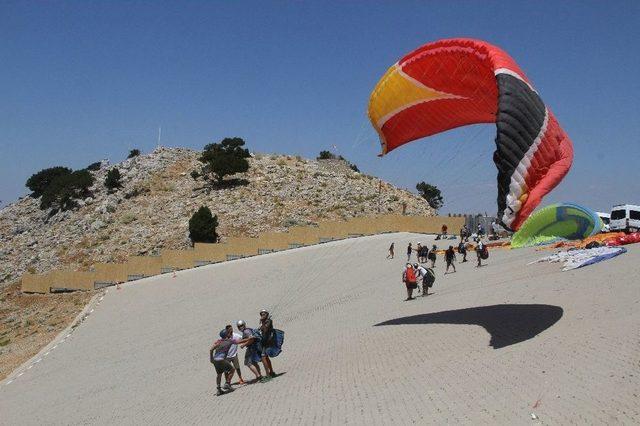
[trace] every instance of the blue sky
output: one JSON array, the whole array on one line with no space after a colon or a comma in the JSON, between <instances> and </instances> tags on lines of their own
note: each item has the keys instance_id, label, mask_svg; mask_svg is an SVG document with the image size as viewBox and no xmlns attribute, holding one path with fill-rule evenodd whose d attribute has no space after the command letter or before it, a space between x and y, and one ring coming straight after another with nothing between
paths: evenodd
<instances>
[{"instance_id":1,"label":"blue sky","mask_svg":"<svg viewBox=\"0 0 640 426\"><path fill-rule=\"evenodd\" d=\"M0 198L3 206L28 192L23 184L33 172L59 164L78 169L103 158L120 162L133 147L148 153L156 144L158 126L162 126L163 145L199 148L228 136L243 137L252 151L316 156L320 150L334 148L364 171L411 190L421 180L435 184L444 191L445 205L441 212L496 212L496 170L491 158L494 145L495 125L469 126L409 144L380 159L378 138L365 115L370 92L385 70L403 55L426 42L458 36L484 39L505 49L521 66L574 142L575 158L571 173L543 202L570 201L607 211L614 202L640 202L640 121L638 104L640 97L640 2L373 2L284 1L232 2L50 2L0 2Z\"/></svg>"}]
</instances>

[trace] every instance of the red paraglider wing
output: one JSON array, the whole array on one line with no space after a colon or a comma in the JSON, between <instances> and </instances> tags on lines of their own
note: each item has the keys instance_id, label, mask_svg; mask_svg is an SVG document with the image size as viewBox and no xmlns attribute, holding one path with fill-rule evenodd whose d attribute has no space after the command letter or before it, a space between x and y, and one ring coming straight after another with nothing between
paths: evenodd
<instances>
[{"instance_id":1,"label":"red paraglider wing","mask_svg":"<svg viewBox=\"0 0 640 426\"><path fill-rule=\"evenodd\" d=\"M498 130L494 160L498 169L498 214L502 224L516 230L538 204L543 196L559 183L571 166L573 151L571 143L515 61L502 50L483 41L468 39L450 39L428 44L412 52L390 68L374 89L369 104L369 117L380 136L383 154L411 141L468 124L495 122Z\"/></svg>"}]
</instances>

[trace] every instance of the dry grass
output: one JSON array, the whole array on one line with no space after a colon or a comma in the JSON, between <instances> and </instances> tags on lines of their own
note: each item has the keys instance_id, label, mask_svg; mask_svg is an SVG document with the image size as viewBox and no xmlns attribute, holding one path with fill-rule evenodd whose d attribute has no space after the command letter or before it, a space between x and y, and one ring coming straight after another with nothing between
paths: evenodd
<instances>
[{"instance_id":1,"label":"dry grass","mask_svg":"<svg viewBox=\"0 0 640 426\"><path fill-rule=\"evenodd\" d=\"M17 282L0 288L0 381L20 365L36 354L45 346L60 332L68 326L96 292L79 292L64 294L47 294L41 295L20 293L20 283Z\"/></svg>"}]
</instances>

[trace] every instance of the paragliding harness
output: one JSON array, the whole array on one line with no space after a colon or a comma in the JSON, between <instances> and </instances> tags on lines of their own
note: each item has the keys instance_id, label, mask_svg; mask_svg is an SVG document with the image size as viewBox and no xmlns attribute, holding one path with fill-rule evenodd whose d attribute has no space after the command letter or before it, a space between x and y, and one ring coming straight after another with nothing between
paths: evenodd
<instances>
[{"instance_id":1,"label":"paragliding harness","mask_svg":"<svg viewBox=\"0 0 640 426\"><path fill-rule=\"evenodd\" d=\"M435 281L435 274L432 268L425 268L427 272L423 278L423 286L425 285L429 288L433 287L433 285Z\"/></svg>"},{"instance_id":2,"label":"paragliding harness","mask_svg":"<svg viewBox=\"0 0 640 426\"><path fill-rule=\"evenodd\" d=\"M265 352L267 356L271 358L276 357L282 352L282 346L284 342L284 331L277 329L273 328L269 334L269 336L263 336L259 328L253 330L254 335L257 339L258 346L257 347L259 353Z\"/></svg>"},{"instance_id":3,"label":"paragliding harness","mask_svg":"<svg viewBox=\"0 0 640 426\"><path fill-rule=\"evenodd\" d=\"M483 245L482 249L480 252L480 257L483 261L484 260L488 259L489 255L488 249L486 245Z\"/></svg>"},{"instance_id":4,"label":"paragliding harness","mask_svg":"<svg viewBox=\"0 0 640 426\"><path fill-rule=\"evenodd\" d=\"M436 254L435 250L430 250L428 256L427 255L428 260L435 261L436 259Z\"/></svg>"}]
</instances>

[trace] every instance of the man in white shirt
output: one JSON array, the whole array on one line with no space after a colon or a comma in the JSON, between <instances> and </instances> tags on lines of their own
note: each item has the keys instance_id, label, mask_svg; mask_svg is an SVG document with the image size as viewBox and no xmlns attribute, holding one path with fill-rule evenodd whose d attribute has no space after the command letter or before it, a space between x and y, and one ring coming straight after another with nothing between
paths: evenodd
<instances>
[{"instance_id":1,"label":"man in white shirt","mask_svg":"<svg viewBox=\"0 0 640 426\"><path fill-rule=\"evenodd\" d=\"M239 379L238 384L243 384L245 383L242 376L239 363L237 354L238 348L238 344L232 344L229 348L227 355L227 361L231 362L234 368L238 375ZM232 326L227 326L227 333L231 328L232 336L232 340L240 340L244 337L240 334L233 332ZM234 374L232 371L229 382L232 378Z\"/></svg>"}]
</instances>

